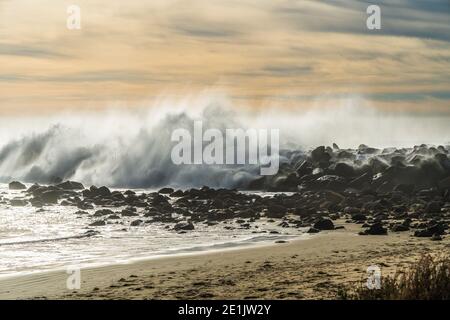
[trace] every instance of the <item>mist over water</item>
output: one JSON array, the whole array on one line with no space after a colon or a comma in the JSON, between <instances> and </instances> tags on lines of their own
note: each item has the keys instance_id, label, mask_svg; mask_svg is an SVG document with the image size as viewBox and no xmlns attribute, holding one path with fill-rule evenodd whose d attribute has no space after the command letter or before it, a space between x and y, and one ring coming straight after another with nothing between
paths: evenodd
<instances>
[{"instance_id":1,"label":"mist over water","mask_svg":"<svg viewBox=\"0 0 450 320\"><path fill-rule=\"evenodd\" d=\"M348 97L337 104L329 105L319 102L309 108L287 109L269 107L257 110L234 105L224 96L202 95L178 100L160 99L144 107L128 109L118 108L88 113L62 113L49 116L19 117L1 117L0 122L0 182L19 180L25 182L50 183L56 178L80 181L87 185L91 184L118 187L157 187L169 185L177 187L196 187L206 185L213 187L239 187L258 177L259 170L256 166L220 165L173 165L170 152L175 143L171 141L172 131L179 128L192 129L194 120L202 120L204 129L213 128L224 130L228 128L280 129L280 148L306 150L321 145L331 145L334 141L342 148L356 147L362 143L376 147L408 147L417 144L448 144L450 140L449 117L411 114L382 112L369 106L362 97Z\"/></svg>"}]
</instances>

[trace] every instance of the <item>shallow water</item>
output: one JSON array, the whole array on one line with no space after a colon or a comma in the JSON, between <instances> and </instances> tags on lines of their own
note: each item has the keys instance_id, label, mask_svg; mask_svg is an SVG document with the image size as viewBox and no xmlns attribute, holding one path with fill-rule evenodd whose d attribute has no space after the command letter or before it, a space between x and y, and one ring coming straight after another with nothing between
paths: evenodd
<instances>
[{"instance_id":1,"label":"shallow water","mask_svg":"<svg viewBox=\"0 0 450 320\"><path fill-rule=\"evenodd\" d=\"M167 255L190 253L211 250L220 250L240 246L256 245L277 240L294 238L304 235L304 229L282 228L276 225L280 222L270 223L265 218L252 224L251 229L242 229L234 221L224 222L214 226L207 226L201 223L195 224L195 230L182 234L166 228L170 224L152 223L137 227L130 227L130 222L140 217L124 217L116 223L98 227L88 227L94 218L84 215L73 214L80 209L75 207L55 206L44 207L43 213L29 205L25 207L13 207L0 203L0 277L64 268L75 265L82 267L104 264L125 263L135 259L148 258ZM9 199L26 195L21 191L11 191L3 183L0 187L0 196ZM99 232L91 237L86 234L90 229ZM116 212L123 208L109 208ZM138 193L150 190L134 190ZM228 231L227 226L236 228ZM86 210L92 214L96 210ZM270 234L274 230L280 234Z\"/></svg>"}]
</instances>

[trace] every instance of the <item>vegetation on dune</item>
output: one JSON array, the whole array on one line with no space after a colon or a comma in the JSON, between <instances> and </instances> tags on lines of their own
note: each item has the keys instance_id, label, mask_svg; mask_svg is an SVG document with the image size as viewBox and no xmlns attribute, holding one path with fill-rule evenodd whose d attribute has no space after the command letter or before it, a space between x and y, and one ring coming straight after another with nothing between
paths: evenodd
<instances>
[{"instance_id":1,"label":"vegetation on dune","mask_svg":"<svg viewBox=\"0 0 450 320\"><path fill-rule=\"evenodd\" d=\"M348 287L341 288L338 292L338 298L348 300L348 299L355 300L446 300L450 299L450 255L431 256L427 254L422 256L419 261L408 268L397 272L394 276L388 276L381 279L381 289L369 289L365 283L355 289Z\"/></svg>"}]
</instances>

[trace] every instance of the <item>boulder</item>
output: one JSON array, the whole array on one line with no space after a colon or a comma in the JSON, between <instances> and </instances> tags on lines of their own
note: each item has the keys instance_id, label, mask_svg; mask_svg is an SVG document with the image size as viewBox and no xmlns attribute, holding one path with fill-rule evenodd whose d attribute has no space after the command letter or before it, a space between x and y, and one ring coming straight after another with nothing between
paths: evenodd
<instances>
[{"instance_id":1,"label":"boulder","mask_svg":"<svg viewBox=\"0 0 450 320\"><path fill-rule=\"evenodd\" d=\"M57 185L56 186L61 189L66 190L83 190L84 188L83 184L82 184L78 182L70 181L66 181Z\"/></svg>"},{"instance_id":2,"label":"boulder","mask_svg":"<svg viewBox=\"0 0 450 320\"><path fill-rule=\"evenodd\" d=\"M143 221L139 219L137 220L135 220L131 222L130 226L139 226L143 224Z\"/></svg>"},{"instance_id":3,"label":"boulder","mask_svg":"<svg viewBox=\"0 0 450 320\"><path fill-rule=\"evenodd\" d=\"M12 206L26 206L28 203L28 201L23 199L14 199L10 200L11 207Z\"/></svg>"},{"instance_id":4,"label":"boulder","mask_svg":"<svg viewBox=\"0 0 450 320\"><path fill-rule=\"evenodd\" d=\"M316 163L326 163L330 161L331 157L331 156L326 150L324 146L320 146L310 152L312 153L309 155L311 156L311 160Z\"/></svg>"},{"instance_id":5,"label":"boulder","mask_svg":"<svg viewBox=\"0 0 450 320\"><path fill-rule=\"evenodd\" d=\"M194 230L195 228L192 222L180 222L176 224L173 229L176 231L185 230L183 231L190 230Z\"/></svg>"},{"instance_id":6,"label":"boulder","mask_svg":"<svg viewBox=\"0 0 450 320\"><path fill-rule=\"evenodd\" d=\"M14 182L9 183L9 189L12 190L21 190L26 189L26 186L20 182L16 181L12 181Z\"/></svg>"},{"instance_id":7,"label":"boulder","mask_svg":"<svg viewBox=\"0 0 450 320\"><path fill-rule=\"evenodd\" d=\"M102 226L106 225L106 222L102 220L97 220L99 221L96 221L90 224L89 226Z\"/></svg>"},{"instance_id":8,"label":"boulder","mask_svg":"<svg viewBox=\"0 0 450 320\"><path fill-rule=\"evenodd\" d=\"M334 230L334 226L333 221L327 218L323 218L314 223L313 228L320 230Z\"/></svg>"},{"instance_id":9,"label":"boulder","mask_svg":"<svg viewBox=\"0 0 450 320\"><path fill-rule=\"evenodd\" d=\"M59 195L61 193L55 190L47 190L49 191L44 191L40 196L41 201L45 203L46 204L57 204Z\"/></svg>"},{"instance_id":10,"label":"boulder","mask_svg":"<svg viewBox=\"0 0 450 320\"><path fill-rule=\"evenodd\" d=\"M273 204L274 205L269 205L267 209L266 216L269 218L281 218L286 214L287 210L284 206Z\"/></svg>"},{"instance_id":11,"label":"boulder","mask_svg":"<svg viewBox=\"0 0 450 320\"><path fill-rule=\"evenodd\" d=\"M320 231L320 230L313 227L312 227L308 229L307 233L313 234L314 233L319 233Z\"/></svg>"},{"instance_id":12,"label":"boulder","mask_svg":"<svg viewBox=\"0 0 450 320\"><path fill-rule=\"evenodd\" d=\"M158 193L163 194L169 194L169 195L173 193L174 191L174 189L170 188L163 188L159 190Z\"/></svg>"},{"instance_id":13,"label":"boulder","mask_svg":"<svg viewBox=\"0 0 450 320\"><path fill-rule=\"evenodd\" d=\"M401 232L408 231L409 229L409 227L403 224L396 224L392 226L391 229L394 232Z\"/></svg>"},{"instance_id":14,"label":"boulder","mask_svg":"<svg viewBox=\"0 0 450 320\"><path fill-rule=\"evenodd\" d=\"M362 235L387 235L387 229L383 227L384 226L380 223L374 223L366 230L360 233Z\"/></svg>"}]
</instances>

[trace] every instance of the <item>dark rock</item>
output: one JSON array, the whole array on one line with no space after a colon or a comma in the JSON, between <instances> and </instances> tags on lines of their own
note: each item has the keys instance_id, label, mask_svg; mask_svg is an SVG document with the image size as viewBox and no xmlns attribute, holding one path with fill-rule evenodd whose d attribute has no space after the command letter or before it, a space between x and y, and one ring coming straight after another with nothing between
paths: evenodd
<instances>
[{"instance_id":1,"label":"dark rock","mask_svg":"<svg viewBox=\"0 0 450 320\"><path fill-rule=\"evenodd\" d=\"M440 213L441 211L441 205L440 203L436 201L433 201L428 203L425 209L425 212L430 213Z\"/></svg>"},{"instance_id":2,"label":"dark rock","mask_svg":"<svg viewBox=\"0 0 450 320\"><path fill-rule=\"evenodd\" d=\"M321 147L318 147L311 152L311 159L313 162L320 163L327 163L331 159L331 155L327 152L324 146L319 146Z\"/></svg>"},{"instance_id":3,"label":"dark rock","mask_svg":"<svg viewBox=\"0 0 450 320\"><path fill-rule=\"evenodd\" d=\"M138 219L139 220L132 221L130 225L133 226L139 226L143 224L143 221Z\"/></svg>"},{"instance_id":4,"label":"dark rock","mask_svg":"<svg viewBox=\"0 0 450 320\"><path fill-rule=\"evenodd\" d=\"M190 222L180 222L175 225L173 229L176 231L183 230L193 230L195 229L194 225Z\"/></svg>"},{"instance_id":5,"label":"dark rock","mask_svg":"<svg viewBox=\"0 0 450 320\"><path fill-rule=\"evenodd\" d=\"M320 231L320 230L313 227L312 227L308 229L307 233L319 233Z\"/></svg>"},{"instance_id":6,"label":"dark rock","mask_svg":"<svg viewBox=\"0 0 450 320\"><path fill-rule=\"evenodd\" d=\"M313 228L320 230L334 230L334 225L331 219L324 218L319 220L313 225Z\"/></svg>"},{"instance_id":7,"label":"dark rock","mask_svg":"<svg viewBox=\"0 0 450 320\"><path fill-rule=\"evenodd\" d=\"M280 205L276 205L274 204L275 205L270 205L267 209L266 216L269 218L281 218L286 214L287 210L286 208Z\"/></svg>"},{"instance_id":8,"label":"dark rock","mask_svg":"<svg viewBox=\"0 0 450 320\"><path fill-rule=\"evenodd\" d=\"M432 241L441 241L443 239L441 235L437 234L434 234L431 238Z\"/></svg>"},{"instance_id":9,"label":"dark rock","mask_svg":"<svg viewBox=\"0 0 450 320\"><path fill-rule=\"evenodd\" d=\"M59 195L61 194L60 192L53 190L43 192L40 196L40 198L44 203L49 204L57 204Z\"/></svg>"},{"instance_id":10,"label":"dark rock","mask_svg":"<svg viewBox=\"0 0 450 320\"><path fill-rule=\"evenodd\" d=\"M99 221L96 221L90 224L89 226L102 226L106 225L106 222L102 220L97 220Z\"/></svg>"},{"instance_id":11,"label":"dark rock","mask_svg":"<svg viewBox=\"0 0 450 320\"><path fill-rule=\"evenodd\" d=\"M14 182L9 183L9 189L12 190L21 190L26 189L26 186L20 182L16 181L12 181Z\"/></svg>"},{"instance_id":12,"label":"dark rock","mask_svg":"<svg viewBox=\"0 0 450 320\"><path fill-rule=\"evenodd\" d=\"M387 235L387 229L383 227L384 226L380 223L376 223L372 225L367 229L360 234L369 235Z\"/></svg>"},{"instance_id":13,"label":"dark rock","mask_svg":"<svg viewBox=\"0 0 450 320\"><path fill-rule=\"evenodd\" d=\"M64 190L83 190L84 188L83 184L82 184L78 182L71 181L68 181L61 183L56 186L59 188L60 188Z\"/></svg>"},{"instance_id":14,"label":"dark rock","mask_svg":"<svg viewBox=\"0 0 450 320\"><path fill-rule=\"evenodd\" d=\"M172 194L174 191L174 189L170 188L163 188L159 190L158 193L163 194Z\"/></svg>"},{"instance_id":15,"label":"dark rock","mask_svg":"<svg viewBox=\"0 0 450 320\"><path fill-rule=\"evenodd\" d=\"M357 213L352 215L352 220L355 221L364 221L368 218L363 214L361 213Z\"/></svg>"},{"instance_id":16,"label":"dark rock","mask_svg":"<svg viewBox=\"0 0 450 320\"><path fill-rule=\"evenodd\" d=\"M345 163L337 163L334 168L334 173L339 176L344 177L351 177L355 175L355 171L353 167Z\"/></svg>"},{"instance_id":17,"label":"dark rock","mask_svg":"<svg viewBox=\"0 0 450 320\"><path fill-rule=\"evenodd\" d=\"M13 206L26 206L28 203L28 201L23 199L14 199L10 200L10 205Z\"/></svg>"},{"instance_id":18,"label":"dark rock","mask_svg":"<svg viewBox=\"0 0 450 320\"><path fill-rule=\"evenodd\" d=\"M391 230L394 232L401 232L408 231L409 229L409 227L403 224L394 224L396 225L392 226Z\"/></svg>"}]
</instances>

